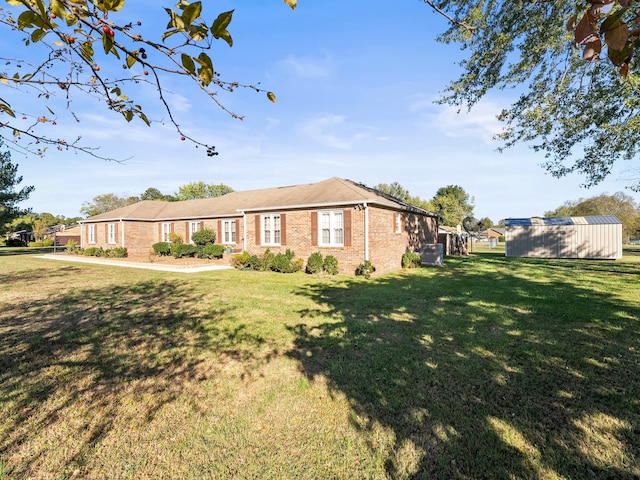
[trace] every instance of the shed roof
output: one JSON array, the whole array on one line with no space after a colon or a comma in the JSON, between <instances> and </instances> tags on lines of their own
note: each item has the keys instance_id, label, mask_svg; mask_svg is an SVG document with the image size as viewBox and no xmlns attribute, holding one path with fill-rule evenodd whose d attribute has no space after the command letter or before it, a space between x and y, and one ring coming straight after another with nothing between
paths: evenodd
<instances>
[{"instance_id":1,"label":"shed roof","mask_svg":"<svg viewBox=\"0 0 640 480\"><path fill-rule=\"evenodd\" d=\"M580 225L617 224L623 223L615 216L611 215L604 215L602 216L588 216L566 217L552 217L542 218L538 217L526 218L511 218L505 220L505 227L516 226L557 226Z\"/></svg>"},{"instance_id":2,"label":"shed roof","mask_svg":"<svg viewBox=\"0 0 640 480\"><path fill-rule=\"evenodd\" d=\"M353 205L366 202L395 209L429 214L429 212L374 189L352 181L334 177L317 183L228 193L219 197L173 202L146 200L85 219L83 223L120 220L136 220L159 221L185 219L195 219L232 216L237 216L239 212L279 210L301 208L318 208L341 205Z\"/></svg>"}]
</instances>

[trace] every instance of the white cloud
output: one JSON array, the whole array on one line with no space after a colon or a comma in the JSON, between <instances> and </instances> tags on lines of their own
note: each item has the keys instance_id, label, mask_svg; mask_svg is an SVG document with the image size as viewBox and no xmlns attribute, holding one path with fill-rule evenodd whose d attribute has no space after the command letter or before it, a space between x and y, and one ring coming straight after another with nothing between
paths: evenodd
<instances>
[{"instance_id":1,"label":"white cloud","mask_svg":"<svg viewBox=\"0 0 640 480\"><path fill-rule=\"evenodd\" d=\"M322 114L310 120L300 127L299 131L305 136L320 144L330 147L343 150L348 150L357 142L364 139L371 138L371 127L360 125L349 124L345 116L332 114Z\"/></svg>"},{"instance_id":2,"label":"white cloud","mask_svg":"<svg viewBox=\"0 0 640 480\"><path fill-rule=\"evenodd\" d=\"M285 70L293 73L297 76L307 78L326 78L330 77L334 69L334 62L326 53L325 56L321 58L306 58L296 57L292 55L288 55L285 59L279 62L281 67Z\"/></svg>"},{"instance_id":3,"label":"white cloud","mask_svg":"<svg viewBox=\"0 0 640 480\"><path fill-rule=\"evenodd\" d=\"M493 137L504 129L504 125L498 121L497 116L504 108L494 102L482 100L469 111L464 108L446 105L439 105L434 103L434 98L421 95L410 97L409 110L419 114L426 127L430 129L434 129L446 136L454 138L475 138L487 143L492 142Z\"/></svg>"}]
</instances>

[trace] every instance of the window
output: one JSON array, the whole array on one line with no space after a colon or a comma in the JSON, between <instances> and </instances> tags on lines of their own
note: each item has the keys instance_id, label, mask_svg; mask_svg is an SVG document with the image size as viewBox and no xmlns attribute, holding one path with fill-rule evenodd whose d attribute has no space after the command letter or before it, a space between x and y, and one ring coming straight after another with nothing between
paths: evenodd
<instances>
[{"instance_id":1,"label":"window","mask_svg":"<svg viewBox=\"0 0 640 480\"><path fill-rule=\"evenodd\" d=\"M262 245L280 245L281 241L281 229L280 214L267 214L262 216Z\"/></svg>"},{"instance_id":2,"label":"window","mask_svg":"<svg viewBox=\"0 0 640 480\"><path fill-rule=\"evenodd\" d=\"M165 242L169 242L169 235L171 232L171 223L163 223L162 226L162 236L161 241Z\"/></svg>"},{"instance_id":3,"label":"window","mask_svg":"<svg viewBox=\"0 0 640 480\"><path fill-rule=\"evenodd\" d=\"M402 233L402 216L400 213L396 213L395 216L395 225L396 233Z\"/></svg>"},{"instance_id":4,"label":"window","mask_svg":"<svg viewBox=\"0 0 640 480\"><path fill-rule=\"evenodd\" d=\"M201 224L202 223L195 221L193 221L189 223L189 239L191 239L192 235L196 232L200 230Z\"/></svg>"},{"instance_id":5,"label":"window","mask_svg":"<svg viewBox=\"0 0 640 480\"><path fill-rule=\"evenodd\" d=\"M109 223L108 226L108 243L111 244L115 244L116 242L116 224L114 223Z\"/></svg>"},{"instance_id":6,"label":"window","mask_svg":"<svg viewBox=\"0 0 640 480\"><path fill-rule=\"evenodd\" d=\"M89 224L88 227L88 243L93 244L97 243L96 242L95 231L95 224Z\"/></svg>"},{"instance_id":7,"label":"window","mask_svg":"<svg viewBox=\"0 0 640 480\"><path fill-rule=\"evenodd\" d=\"M222 243L227 244L236 244L236 220L225 220L223 222Z\"/></svg>"},{"instance_id":8,"label":"window","mask_svg":"<svg viewBox=\"0 0 640 480\"><path fill-rule=\"evenodd\" d=\"M116 224L114 223L109 223L107 226L107 231L108 229L107 236L107 242L110 244L115 244L116 242Z\"/></svg>"},{"instance_id":9,"label":"window","mask_svg":"<svg viewBox=\"0 0 640 480\"><path fill-rule=\"evenodd\" d=\"M327 211L319 212L320 231L321 231L319 244L325 246L344 246L344 226L343 211L339 211Z\"/></svg>"}]
</instances>

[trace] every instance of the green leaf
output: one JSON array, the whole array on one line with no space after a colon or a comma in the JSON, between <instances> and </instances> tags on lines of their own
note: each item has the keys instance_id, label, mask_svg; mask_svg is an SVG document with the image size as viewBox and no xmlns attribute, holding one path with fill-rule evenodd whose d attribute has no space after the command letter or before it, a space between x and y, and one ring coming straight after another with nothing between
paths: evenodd
<instances>
[{"instance_id":1,"label":"green leaf","mask_svg":"<svg viewBox=\"0 0 640 480\"><path fill-rule=\"evenodd\" d=\"M2 99L0 99L0 110L1 110L7 114L15 118L15 114L9 104L7 103Z\"/></svg>"},{"instance_id":2,"label":"green leaf","mask_svg":"<svg viewBox=\"0 0 640 480\"><path fill-rule=\"evenodd\" d=\"M147 126L150 126L150 122L146 115L141 111L139 111L139 116Z\"/></svg>"},{"instance_id":3,"label":"green leaf","mask_svg":"<svg viewBox=\"0 0 640 480\"><path fill-rule=\"evenodd\" d=\"M128 109L130 110L126 110L123 114L128 123L129 122L133 119L133 114L132 110Z\"/></svg>"},{"instance_id":4,"label":"green leaf","mask_svg":"<svg viewBox=\"0 0 640 480\"><path fill-rule=\"evenodd\" d=\"M227 12L221 13L216 19L210 28L211 34L217 39L223 39L229 44L230 48L233 44L233 42L230 34L227 30L227 27L231 22L234 10L232 10Z\"/></svg>"},{"instance_id":5,"label":"green leaf","mask_svg":"<svg viewBox=\"0 0 640 480\"><path fill-rule=\"evenodd\" d=\"M80 47L80 53L84 60L88 62L89 63L93 63L93 59L94 53L93 46L91 42L87 41L88 42L83 42Z\"/></svg>"},{"instance_id":6,"label":"green leaf","mask_svg":"<svg viewBox=\"0 0 640 480\"><path fill-rule=\"evenodd\" d=\"M167 25L167 29L175 28L179 31L184 31L185 29L184 23L181 17L175 12L168 8L165 8L165 10L170 17L169 23Z\"/></svg>"},{"instance_id":7,"label":"green leaf","mask_svg":"<svg viewBox=\"0 0 640 480\"><path fill-rule=\"evenodd\" d=\"M49 7L50 11L58 17L61 18L66 18L68 17L67 12L64 6L60 0L50 0L50 4ZM68 21L67 19L67 23L68 25Z\"/></svg>"},{"instance_id":8,"label":"green leaf","mask_svg":"<svg viewBox=\"0 0 640 480\"><path fill-rule=\"evenodd\" d=\"M47 8L43 0L36 0L36 4L39 11L41 17L43 18L47 18Z\"/></svg>"},{"instance_id":9,"label":"green leaf","mask_svg":"<svg viewBox=\"0 0 640 480\"><path fill-rule=\"evenodd\" d=\"M193 59L188 54L182 53L181 56L182 64L185 69L191 74L195 74L195 65Z\"/></svg>"},{"instance_id":10,"label":"green leaf","mask_svg":"<svg viewBox=\"0 0 640 480\"><path fill-rule=\"evenodd\" d=\"M33 23L36 16L32 11L28 10L21 13L18 18L18 30L24 30L25 28L29 28L33 26Z\"/></svg>"},{"instance_id":11,"label":"green leaf","mask_svg":"<svg viewBox=\"0 0 640 480\"><path fill-rule=\"evenodd\" d=\"M202 67L198 70L198 75L200 79L204 85L209 85L213 79L214 71L211 59L208 55L203 52L195 59Z\"/></svg>"},{"instance_id":12,"label":"green leaf","mask_svg":"<svg viewBox=\"0 0 640 480\"><path fill-rule=\"evenodd\" d=\"M126 64L128 68L131 68L137 61L137 59L131 55L128 55L126 60Z\"/></svg>"},{"instance_id":13,"label":"green leaf","mask_svg":"<svg viewBox=\"0 0 640 480\"><path fill-rule=\"evenodd\" d=\"M41 29L37 29L32 32L31 37L31 41L35 43L39 41L43 38L44 38L47 32Z\"/></svg>"},{"instance_id":14,"label":"green leaf","mask_svg":"<svg viewBox=\"0 0 640 480\"><path fill-rule=\"evenodd\" d=\"M189 26L196 19L201 15L202 5L200 1L189 4L186 8L185 8L181 16L182 21L183 21L185 26Z\"/></svg>"},{"instance_id":15,"label":"green leaf","mask_svg":"<svg viewBox=\"0 0 640 480\"><path fill-rule=\"evenodd\" d=\"M109 54L113 47L113 38L105 32L103 32L102 37L102 41L105 54Z\"/></svg>"},{"instance_id":16,"label":"green leaf","mask_svg":"<svg viewBox=\"0 0 640 480\"><path fill-rule=\"evenodd\" d=\"M177 29L173 29L171 30L167 30L167 31L163 33L162 37L163 41L167 38L179 32L178 31Z\"/></svg>"},{"instance_id":17,"label":"green leaf","mask_svg":"<svg viewBox=\"0 0 640 480\"><path fill-rule=\"evenodd\" d=\"M209 85L211 82L213 78L213 69L207 66L200 68L198 75L200 79L204 85Z\"/></svg>"},{"instance_id":18,"label":"green leaf","mask_svg":"<svg viewBox=\"0 0 640 480\"><path fill-rule=\"evenodd\" d=\"M623 15L627 12L628 8L621 8L608 16L606 20L602 24L600 28L600 32L601 34L608 31L618 27L621 23L625 23L621 19Z\"/></svg>"}]
</instances>

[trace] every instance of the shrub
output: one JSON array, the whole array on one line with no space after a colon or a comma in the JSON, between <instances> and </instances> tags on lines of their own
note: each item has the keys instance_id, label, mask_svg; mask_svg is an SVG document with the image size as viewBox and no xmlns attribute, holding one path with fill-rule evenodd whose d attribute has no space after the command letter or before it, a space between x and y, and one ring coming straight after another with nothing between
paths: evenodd
<instances>
[{"instance_id":1,"label":"shrub","mask_svg":"<svg viewBox=\"0 0 640 480\"><path fill-rule=\"evenodd\" d=\"M116 247L114 248L106 251L108 256L112 258L125 258L129 255L128 254L126 247Z\"/></svg>"},{"instance_id":2,"label":"shrub","mask_svg":"<svg viewBox=\"0 0 640 480\"><path fill-rule=\"evenodd\" d=\"M321 252L312 253L308 259L307 264L305 271L310 274L315 274L320 273L323 269L323 258Z\"/></svg>"},{"instance_id":3,"label":"shrub","mask_svg":"<svg viewBox=\"0 0 640 480\"><path fill-rule=\"evenodd\" d=\"M323 271L330 275L335 275L339 273L338 261L337 258L331 255L327 255L324 260L322 267Z\"/></svg>"},{"instance_id":4,"label":"shrub","mask_svg":"<svg viewBox=\"0 0 640 480\"><path fill-rule=\"evenodd\" d=\"M27 246L31 248L36 247L42 247L43 245L41 241L32 241L27 243Z\"/></svg>"},{"instance_id":5,"label":"shrub","mask_svg":"<svg viewBox=\"0 0 640 480\"><path fill-rule=\"evenodd\" d=\"M199 230L191 235L191 239L196 245L200 245L202 246L215 243L216 237L216 232L209 229L204 228Z\"/></svg>"},{"instance_id":6,"label":"shrub","mask_svg":"<svg viewBox=\"0 0 640 480\"><path fill-rule=\"evenodd\" d=\"M65 247L68 254L69 253L73 253L76 248L78 244L78 242L72 239L69 239Z\"/></svg>"},{"instance_id":7,"label":"shrub","mask_svg":"<svg viewBox=\"0 0 640 480\"><path fill-rule=\"evenodd\" d=\"M289 250L285 253L280 253L274 256L271 268L274 271L282 273L293 273L297 272L301 270L304 263L302 259L294 260L293 252Z\"/></svg>"},{"instance_id":8,"label":"shrub","mask_svg":"<svg viewBox=\"0 0 640 480\"><path fill-rule=\"evenodd\" d=\"M270 270L272 267L275 256L276 255L272 253L268 247L266 250L260 258L260 270L265 271Z\"/></svg>"},{"instance_id":9,"label":"shrub","mask_svg":"<svg viewBox=\"0 0 640 480\"><path fill-rule=\"evenodd\" d=\"M197 254L198 258L206 258L210 259L217 258L222 258L224 250L224 246L217 244L209 243L205 245L199 245L197 248L198 253Z\"/></svg>"},{"instance_id":10,"label":"shrub","mask_svg":"<svg viewBox=\"0 0 640 480\"><path fill-rule=\"evenodd\" d=\"M153 252L157 255L163 256L167 256L171 255L171 245L167 242L159 242L152 245Z\"/></svg>"},{"instance_id":11,"label":"shrub","mask_svg":"<svg viewBox=\"0 0 640 480\"><path fill-rule=\"evenodd\" d=\"M358 266L355 272L356 276L363 276L368 279L369 279L372 273L375 272L375 266L368 260L366 260L366 261Z\"/></svg>"},{"instance_id":12,"label":"shrub","mask_svg":"<svg viewBox=\"0 0 640 480\"><path fill-rule=\"evenodd\" d=\"M191 257L195 256L197 249L195 245L178 243L171 245L171 254L176 258Z\"/></svg>"},{"instance_id":13,"label":"shrub","mask_svg":"<svg viewBox=\"0 0 640 480\"><path fill-rule=\"evenodd\" d=\"M21 247L25 246L24 242L23 242L19 239L9 239L5 241L5 246L10 247Z\"/></svg>"},{"instance_id":14,"label":"shrub","mask_svg":"<svg viewBox=\"0 0 640 480\"><path fill-rule=\"evenodd\" d=\"M169 242L172 244L182 244L183 242L183 236L179 234L180 233L170 232L168 236Z\"/></svg>"},{"instance_id":15,"label":"shrub","mask_svg":"<svg viewBox=\"0 0 640 480\"><path fill-rule=\"evenodd\" d=\"M104 256L104 251L102 247L88 247L90 248L86 248L83 252L83 255L88 256L94 256L99 257Z\"/></svg>"},{"instance_id":16,"label":"shrub","mask_svg":"<svg viewBox=\"0 0 640 480\"><path fill-rule=\"evenodd\" d=\"M45 238L41 241L42 245L42 246L47 247L54 246L54 240L50 238Z\"/></svg>"},{"instance_id":17,"label":"shrub","mask_svg":"<svg viewBox=\"0 0 640 480\"><path fill-rule=\"evenodd\" d=\"M231 265L238 269L245 269L249 268L249 263L250 255L245 251L241 252L243 253L236 254L231 257Z\"/></svg>"},{"instance_id":18,"label":"shrub","mask_svg":"<svg viewBox=\"0 0 640 480\"><path fill-rule=\"evenodd\" d=\"M247 267L250 269L255 270L261 270L262 268L262 263L261 259L257 256L255 255L251 255L248 259L247 263Z\"/></svg>"},{"instance_id":19,"label":"shrub","mask_svg":"<svg viewBox=\"0 0 640 480\"><path fill-rule=\"evenodd\" d=\"M413 252L408 251L403 254L402 260L402 264L403 268L416 268L421 266L421 258L420 254Z\"/></svg>"}]
</instances>

